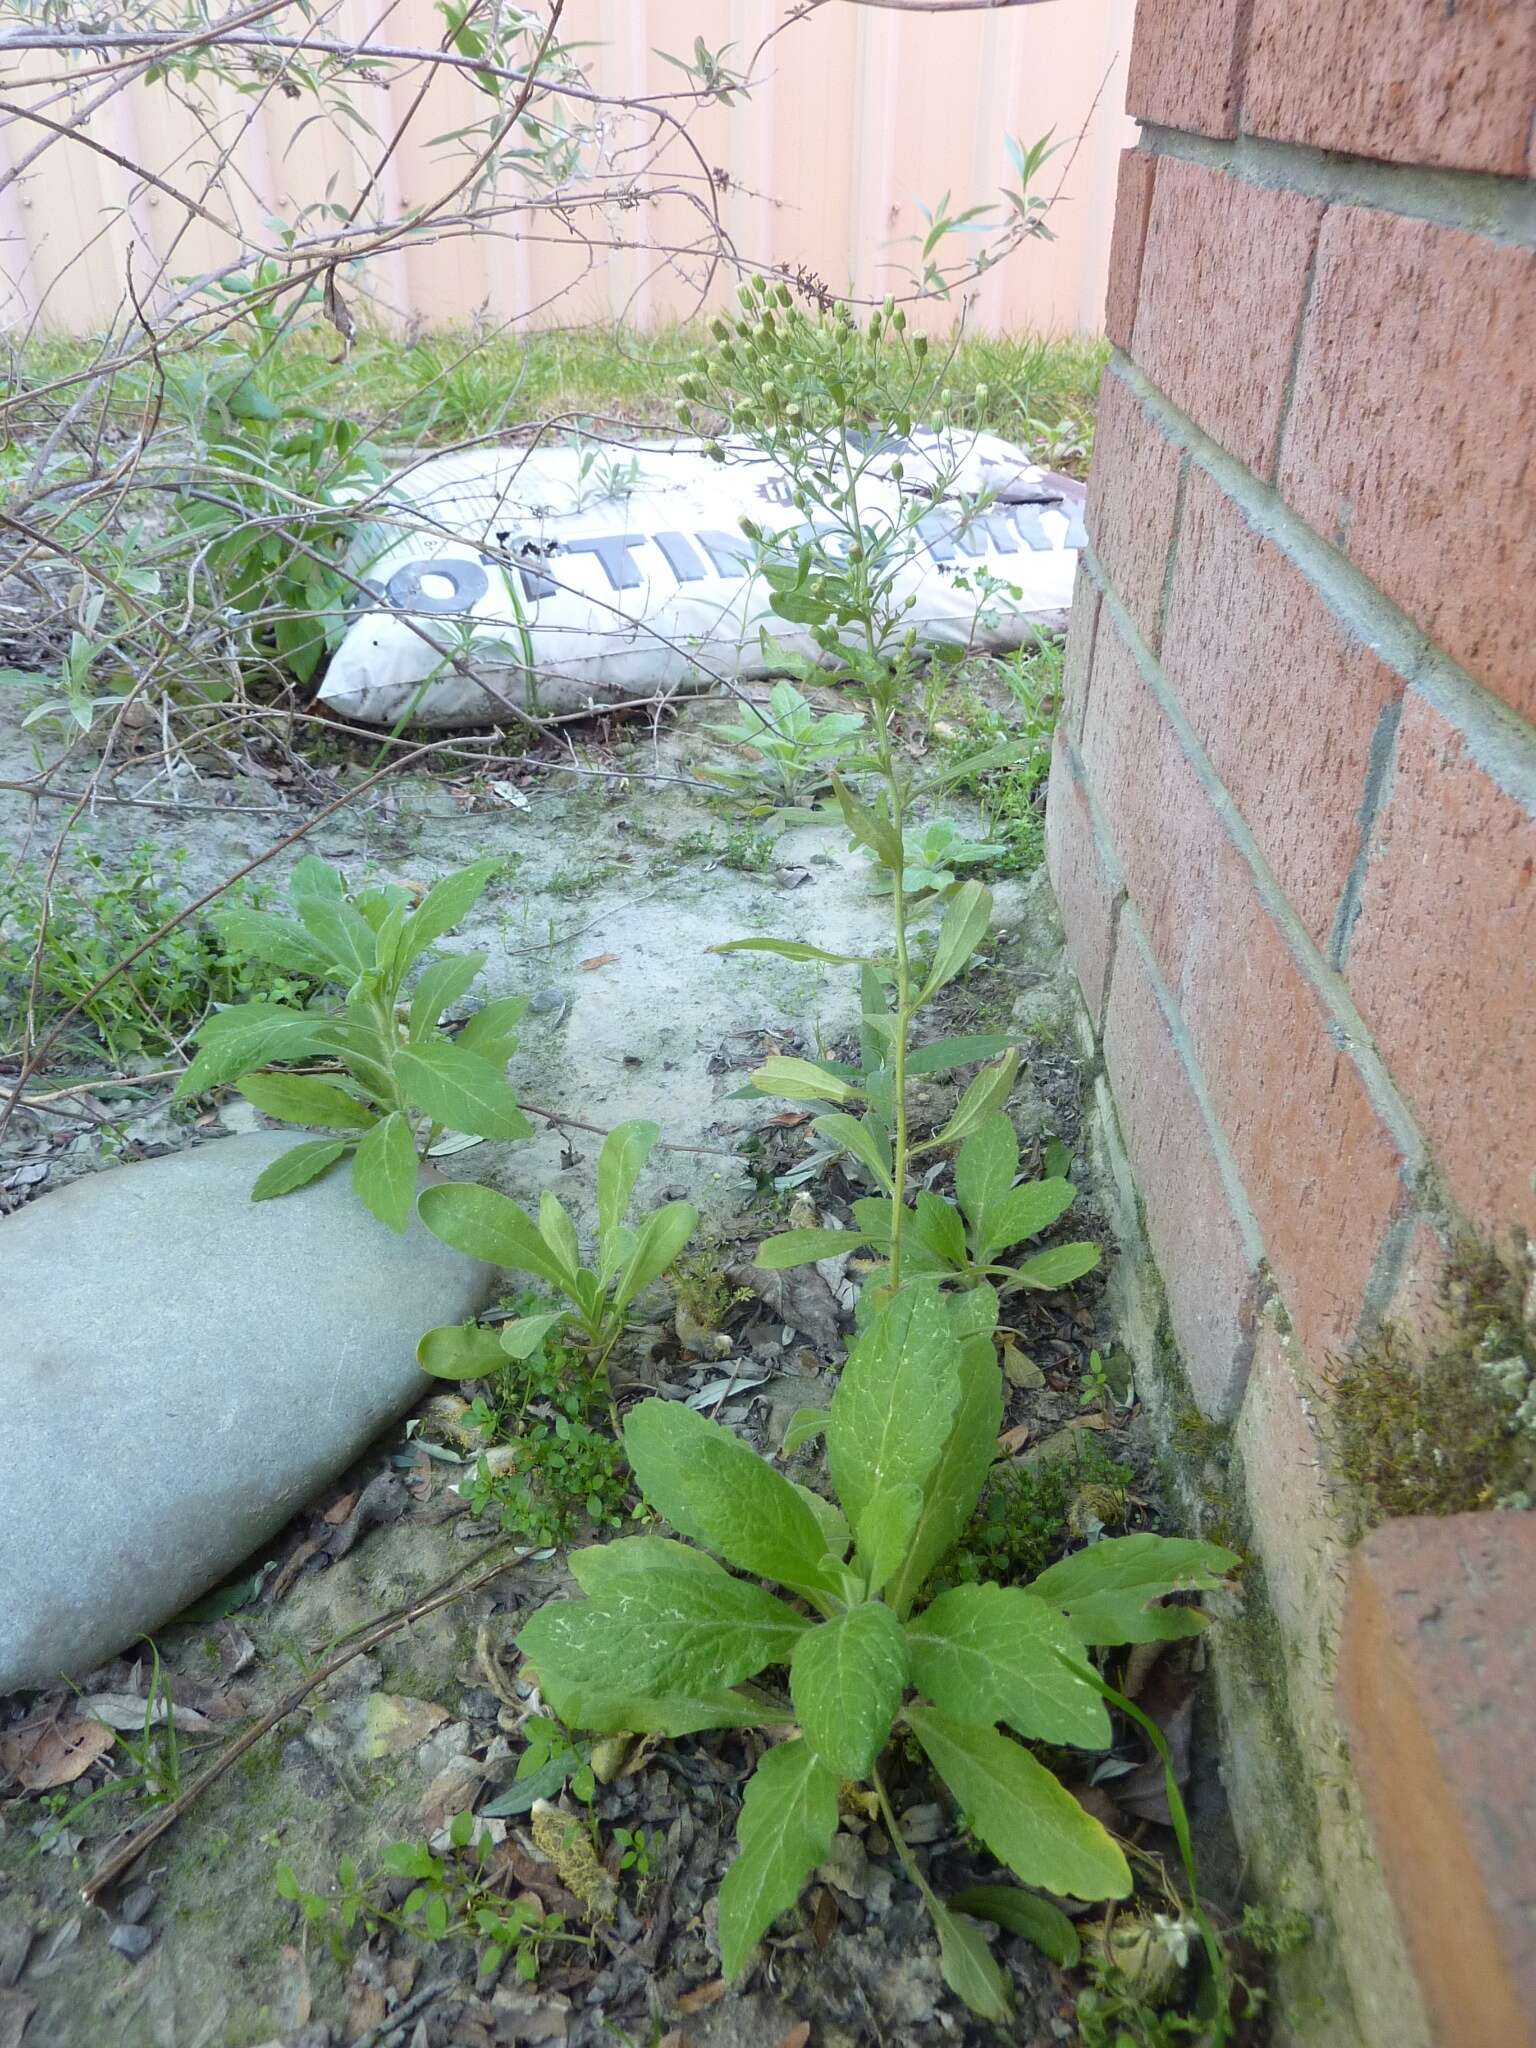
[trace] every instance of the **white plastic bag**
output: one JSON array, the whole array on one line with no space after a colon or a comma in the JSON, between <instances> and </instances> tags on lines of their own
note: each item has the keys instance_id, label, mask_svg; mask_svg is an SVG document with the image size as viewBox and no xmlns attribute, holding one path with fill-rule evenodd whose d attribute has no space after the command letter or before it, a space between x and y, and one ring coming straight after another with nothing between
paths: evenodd
<instances>
[{"instance_id":1,"label":"white plastic bag","mask_svg":"<svg viewBox=\"0 0 1536 2048\"><path fill-rule=\"evenodd\" d=\"M593 451L595 445L479 450L430 458L402 473L353 543L345 565L376 600L352 611L318 694L337 714L371 723L446 726L498 720L510 704L541 713L576 710L770 673L759 630L796 653L818 655L808 631L775 615L739 523L746 516L767 531L804 526L774 463L741 444L725 443L726 463L710 460L697 440ZM917 599L904 620L924 643L998 650L1023 643L1040 624L1061 624L1069 607L1082 526L1082 486L1034 466L1022 452L990 434L918 435L880 450L860 490L865 524L892 519L903 493L924 492L924 477L947 480L950 492L923 519L897 595ZM905 472L899 485L887 472L898 454Z\"/></svg>"}]
</instances>

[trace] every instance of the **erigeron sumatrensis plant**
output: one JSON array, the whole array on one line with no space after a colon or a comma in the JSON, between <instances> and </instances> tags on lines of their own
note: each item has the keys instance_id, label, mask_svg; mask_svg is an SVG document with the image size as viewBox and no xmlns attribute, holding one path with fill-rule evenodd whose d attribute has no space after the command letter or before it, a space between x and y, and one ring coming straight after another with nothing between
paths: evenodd
<instances>
[{"instance_id":1,"label":"erigeron sumatrensis plant","mask_svg":"<svg viewBox=\"0 0 1536 2048\"><path fill-rule=\"evenodd\" d=\"M683 1734L720 1727L771 1727L776 1734L746 1790L734 1859L720 1892L720 1948L726 1974L734 1978L831 1849L845 1783L869 1783L891 1838L937 1927L944 1980L973 2010L998 2021L1009 2016L1009 1981L992 1956L979 1918L936 1895L904 1841L879 1764L893 1733L914 1737L978 1838L1026 1887L1090 1902L1127 1896L1133 1878L1119 1845L1024 1745L1029 1741L1099 1750L1112 1740L1104 1687L1090 1661L1091 1647L1188 1636L1206 1623L1198 1608L1161 1604L1169 1593L1218 1587L1237 1559L1212 1544L1142 1535L1102 1541L1050 1567L1028 1588L961 1584L918 1606L926 1577L964 1528L993 1458L1003 1396L992 1338L998 1296L985 1284L952 1297L920 1282L883 1301L853 1346L823 1425L837 1506L780 1475L731 1432L678 1403L646 1399L626 1418L625 1449L647 1504L688 1542L650 1533L580 1550L569 1561L585 1599L547 1602L516 1638L549 1705L565 1724L590 1731ZM1072 1947L1070 1926L1047 1898L985 1889L968 1896L977 1913L1027 1932L1053 1953ZM771 1667L788 1668L788 1699L751 1682Z\"/></svg>"},{"instance_id":2,"label":"erigeron sumatrensis plant","mask_svg":"<svg viewBox=\"0 0 1536 2048\"><path fill-rule=\"evenodd\" d=\"M731 940L716 950L765 952L861 968L861 1071L776 1056L751 1077L761 1092L834 1105L812 1128L860 1163L880 1192L855 1206L856 1229L799 1229L767 1240L757 1263L778 1270L872 1245L887 1263L880 1279L894 1289L914 1275L948 1275L966 1286L992 1278L1005 1288L1063 1286L1098 1264L1094 1244L1061 1245L1005 1270L998 1256L1053 1224L1075 1197L1066 1180L1016 1190L1019 1157L1005 1110L1019 1058L1012 1046L977 1074L942 1128L920 1144L910 1136L907 1093L914 1025L921 1011L965 969L987 937L993 907L989 890L925 859L927 848L969 844L939 823L917 830L913 773L898 742L897 720L918 693L916 636L901 622L914 601L905 589L909 564L930 545L922 529L937 516L959 529L983 504L956 505L950 494L963 467L964 435L936 353L890 302L861 328L845 308L814 318L795 305L787 286L756 280L742 288L740 317L714 322L715 351L700 354L682 384L684 422L695 404L709 404L760 461L771 462L799 519L775 530L743 520L774 613L808 633L820 659L797 656L765 638L765 653L800 675L843 684L866 709L869 742L859 764L879 779L870 799L833 772L834 796L854 842L873 856L892 904L891 950L869 961L774 937ZM926 1188L909 1204L908 1181L917 1161L957 1145L960 1206ZM945 908L936 934L925 922L937 904Z\"/></svg>"}]
</instances>

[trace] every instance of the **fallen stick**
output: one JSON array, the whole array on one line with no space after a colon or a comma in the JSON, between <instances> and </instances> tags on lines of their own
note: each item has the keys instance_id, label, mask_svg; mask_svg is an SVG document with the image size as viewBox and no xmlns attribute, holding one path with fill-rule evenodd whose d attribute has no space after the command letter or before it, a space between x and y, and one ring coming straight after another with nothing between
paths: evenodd
<instances>
[{"instance_id":1,"label":"fallen stick","mask_svg":"<svg viewBox=\"0 0 1536 2048\"><path fill-rule=\"evenodd\" d=\"M404 1628L490 1582L517 1561L507 1549L500 1553L497 1561L469 1577L447 1580L418 1600L396 1610L368 1627L344 1650L334 1656L232 1741L196 1780L103 1860L81 1890L85 1904L96 1905L102 1894L123 1877L136 1861L171 1829L200 1796L254 1746L300 1706L307 1696L348 1664Z\"/></svg>"}]
</instances>

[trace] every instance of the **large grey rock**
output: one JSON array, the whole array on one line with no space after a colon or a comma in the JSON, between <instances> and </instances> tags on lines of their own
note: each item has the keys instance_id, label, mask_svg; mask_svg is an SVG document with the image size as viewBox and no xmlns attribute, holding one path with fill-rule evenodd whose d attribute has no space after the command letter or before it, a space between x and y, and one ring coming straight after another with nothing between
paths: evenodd
<instances>
[{"instance_id":1,"label":"large grey rock","mask_svg":"<svg viewBox=\"0 0 1536 2048\"><path fill-rule=\"evenodd\" d=\"M259 1133L95 1175L37 1200L0 1226L0 1693L84 1671L165 1622L250 1554L425 1389L413 1350L425 1328L471 1315L488 1298L494 1272L443 1247L416 1222L399 1238L361 1209L344 1170L286 1197L252 1205L248 1192L262 1166L296 1141L287 1133Z\"/></svg>"}]
</instances>

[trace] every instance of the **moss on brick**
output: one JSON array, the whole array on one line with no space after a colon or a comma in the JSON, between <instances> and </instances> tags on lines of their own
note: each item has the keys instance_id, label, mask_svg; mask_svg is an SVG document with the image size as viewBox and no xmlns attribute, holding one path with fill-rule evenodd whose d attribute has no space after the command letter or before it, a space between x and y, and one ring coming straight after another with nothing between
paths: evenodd
<instances>
[{"instance_id":1,"label":"moss on brick","mask_svg":"<svg viewBox=\"0 0 1536 2048\"><path fill-rule=\"evenodd\" d=\"M1386 1323L1333 1372L1325 1438L1337 1472L1351 1490L1356 1538L1387 1519L1531 1505L1536 1495L1536 1334L1527 1316L1529 1258L1523 1246L1510 1255L1474 1238L1460 1240L1441 1277L1437 1330L1418 1343L1396 1323Z\"/></svg>"}]
</instances>

